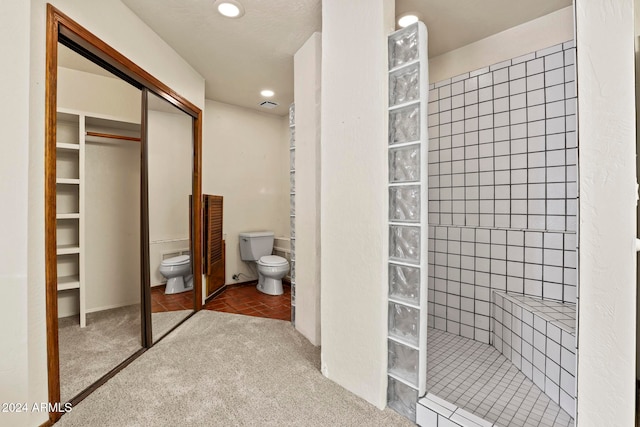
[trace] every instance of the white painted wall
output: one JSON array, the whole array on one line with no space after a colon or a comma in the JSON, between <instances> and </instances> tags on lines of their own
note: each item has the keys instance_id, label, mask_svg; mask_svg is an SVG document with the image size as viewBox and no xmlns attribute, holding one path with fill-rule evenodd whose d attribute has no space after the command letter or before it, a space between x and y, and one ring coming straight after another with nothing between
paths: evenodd
<instances>
[{"instance_id":1,"label":"white painted wall","mask_svg":"<svg viewBox=\"0 0 640 427\"><path fill-rule=\"evenodd\" d=\"M148 141L149 177L148 181L149 195L149 212L150 270L152 286L166 283L166 279L158 271L164 253L190 249L189 230L189 197L192 193L193 147L192 117L175 108L175 113L149 110Z\"/></svg>"},{"instance_id":2,"label":"white painted wall","mask_svg":"<svg viewBox=\"0 0 640 427\"><path fill-rule=\"evenodd\" d=\"M223 232L226 236L226 284L234 283L233 274L242 273L239 282L251 280L258 277L240 258L238 233L246 231L273 230L276 236L289 236L289 143L287 118L213 101L207 99L203 127L203 193L224 196Z\"/></svg>"},{"instance_id":3,"label":"white painted wall","mask_svg":"<svg viewBox=\"0 0 640 427\"><path fill-rule=\"evenodd\" d=\"M13 100L2 107L3 132L2 183L9 182L10 186L0 185L3 198L12 202L2 212L1 268L3 297L0 318L3 350L0 354L1 397L4 402L47 402L44 248L44 107L46 1L34 0L29 2L1 2L0 7L1 15L11 17L1 29L0 50L4 56L11 59L10 67L3 67L0 87L5 98ZM72 0L52 0L53 4L156 77L198 106L204 106L204 83L202 78L174 51L118 0L109 1L91 0L79 2ZM0 414L0 424L16 426L38 426L48 418L46 413L14 415Z\"/></svg>"},{"instance_id":4,"label":"white painted wall","mask_svg":"<svg viewBox=\"0 0 640 427\"><path fill-rule=\"evenodd\" d=\"M112 78L67 68L58 67L58 107L115 117L121 120L140 124L141 116L141 91L123 80L118 78Z\"/></svg>"},{"instance_id":5,"label":"white painted wall","mask_svg":"<svg viewBox=\"0 0 640 427\"><path fill-rule=\"evenodd\" d=\"M596 426L630 426L634 424L635 398L635 377L636 255L634 250L636 231L636 176L634 70L634 21L632 0L578 0L576 4L578 95L579 166L580 176L579 271L580 283L578 309L578 423L579 427Z\"/></svg>"},{"instance_id":6,"label":"white painted wall","mask_svg":"<svg viewBox=\"0 0 640 427\"><path fill-rule=\"evenodd\" d=\"M571 6L565 8L465 46L429 59L430 82L436 82L467 72L478 69L573 39L573 8Z\"/></svg>"},{"instance_id":7,"label":"white painted wall","mask_svg":"<svg viewBox=\"0 0 640 427\"><path fill-rule=\"evenodd\" d=\"M321 181L321 262L321 314L322 372L327 377L380 408L386 407L386 390L387 278L388 238L387 234L388 200L385 189L387 185L387 119L388 87L387 35L394 30L394 0L325 0L323 4L322 64L321 151L322 176Z\"/></svg>"},{"instance_id":8,"label":"white painted wall","mask_svg":"<svg viewBox=\"0 0 640 427\"><path fill-rule=\"evenodd\" d=\"M85 176L85 226L86 237L85 242L86 306L87 312L97 311L140 303L140 143L128 141L112 141L104 143L87 143L85 150L86 171Z\"/></svg>"},{"instance_id":9,"label":"white painted wall","mask_svg":"<svg viewBox=\"0 0 640 427\"><path fill-rule=\"evenodd\" d=\"M322 38L320 33L314 33L294 56L294 79L296 134L295 160L296 192L296 244L295 248L296 272L296 327L313 345L320 345L320 229L320 184L321 172L320 157L321 57L322 53L321 46Z\"/></svg>"},{"instance_id":10,"label":"white painted wall","mask_svg":"<svg viewBox=\"0 0 640 427\"><path fill-rule=\"evenodd\" d=\"M3 142L0 160L0 196L3 201L3 207L0 211L0 290L2 296L0 300L0 340L2 347L0 354L0 402L27 402L31 397L29 384L30 368L43 373L44 364L32 365L30 346L31 339L28 308L30 303L27 256L28 232L27 214L28 210L28 166L29 116L29 31L30 2L0 2L0 16L9 17L0 28L0 54L4 58L11 58L11 66L2 67L0 74L0 94L4 100L11 100L0 105L1 138ZM43 418L16 414L0 413L0 424L18 426L36 423Z\"/></svg>"}]
</instances>

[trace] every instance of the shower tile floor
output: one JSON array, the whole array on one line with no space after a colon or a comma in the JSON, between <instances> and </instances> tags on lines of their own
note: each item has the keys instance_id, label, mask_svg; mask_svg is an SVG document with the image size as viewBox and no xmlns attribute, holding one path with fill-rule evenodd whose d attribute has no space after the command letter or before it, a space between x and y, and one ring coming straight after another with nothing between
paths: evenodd
<instances>
[{"instance_id":1,"label":"shower tile floor","mask_svg":"<svg viewBox=\"0 0 640 427\"><path fill-rule=\"evenodd\" d=\"M268 295L261 292L256 289L256 283L248 284L228 286L222 293L206 304L203 308L210 310L231 313L267 318L291 321L291 289L290 285L283 283L284 295L276 296Z\"/></svg>"},{"instance_id":2,"label":"shower tile floor","mask_svg":"<svg viewBox=\"0 0 640 427\"><path fill-rule=\"evenodd\" d=\"M431 328L428 331L428 373L427 391L500 427L574 427L574 420L545 394L516 367L493 347L483 343L442 331Z\"/></svg>"}]
</instances>

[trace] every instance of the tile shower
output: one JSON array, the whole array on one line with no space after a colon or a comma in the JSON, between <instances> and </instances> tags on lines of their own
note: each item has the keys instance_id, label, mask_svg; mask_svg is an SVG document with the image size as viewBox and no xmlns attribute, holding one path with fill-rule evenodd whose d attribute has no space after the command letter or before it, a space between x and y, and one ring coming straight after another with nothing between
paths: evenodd
<instances>
[{"instance_id":1,"label":"tile shower","mask_svg":"<svg viewBox=\"0 0 640 427\"><path fill-rule=\"evenodd\" d=\"M421 165L428 168L428 276L429 378L435 365L453 356L446 351L484 344L493 363L505 363L539 394L532 394L529 387L521 402L513 407L505 404L502 412L483 410L480 400L491 399L488 389L468 396L429 394L426 407L418 404L418 422L424 425L468 425L455 421L455 417L474 421L469 425L525 425L572 425L575 410L577 266L577 162L575 60L575 45L570 41L430 85L428 111L428 156L417 157ZM399 281L407 285L421 281L414 270L400 271L390 262L390 294ZM399 240L403 244L427 237L396 234L392 230L390 237L391 261ZM390 214L393 222L393 205L398 199L411 200L410 187L403 187L400 194L390 187ZM396 120L390 111L390 146L395 144L396 128L416 129ZM428 379L427 389L444 391L444 385ZM447 409L436 401L446 398L459 406ZM406 406L401 409L410 418L415 417L415 408ZM395 152L390 150L390 173L394 172ZM390 340L390 360L398 352ZM413 261L417 263L426 255L418 253ZM437 367L454 372L459 367ZM459 363L472 365L476 361L470 359ZM390 79L391 98L396 88ZM406 157L403 164L410 165L413 159ZM465 386L479 386L477 379ZM431 335L453 339L432 339ZM396 385L390 379L390 390Z\"/></svg>"}]
</instances>

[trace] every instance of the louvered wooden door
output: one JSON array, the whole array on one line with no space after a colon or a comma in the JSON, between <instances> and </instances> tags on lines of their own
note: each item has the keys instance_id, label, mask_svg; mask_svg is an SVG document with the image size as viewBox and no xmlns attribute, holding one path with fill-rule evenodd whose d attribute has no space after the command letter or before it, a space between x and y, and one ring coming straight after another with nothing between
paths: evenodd
<instances>
[{"instance_id":1,"label":"louvered wooden door","mask_svg":"<svg viewBox=\"0 0 640 427\"><path fill-rule=\"evenodd\" d=\"M223 240L223 197L214 195L204 195L204 251L204 266L203 270L207 277L207 297L223 286L225 282L225 243Z\"/></svg>"}]
</instances>

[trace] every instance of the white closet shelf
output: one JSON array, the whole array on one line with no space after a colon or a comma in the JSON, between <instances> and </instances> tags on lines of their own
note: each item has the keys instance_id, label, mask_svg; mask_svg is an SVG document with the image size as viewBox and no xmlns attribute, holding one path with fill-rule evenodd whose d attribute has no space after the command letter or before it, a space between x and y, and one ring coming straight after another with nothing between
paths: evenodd
<instances>
[{"instance_id":1,"label":"white closet shelf","mask_svg":"<svg viewBox=\"0 0 640 427\"><path fill-rule=\"evenodd\" d=\"M80 217L80 213L60 213L56 215L56 219L60 220L69 219L79 219Z\"/></svg>"},{"instance_id":2,"label":"white closet shelf","mask_svg":"<svg viewBox=\"0 0 640 427\"><path fill-rule=\"evenodd\" d=\"M60 291L75 289L80 289L80 280L78 275L70 276L58 277L57 282L57 290Z\"/></svg>"},{"instance_id":3,"label":"white closet shelf","mask_svg":"<svg viewBox=\"0 0 640 427\"><path fill-rule=\"evenodd\" d=\"M70 178L57 178L56 181L57 184L80 185L80 179Z\"/></svg>"},{"instance_id":4,"label":"white closet shelf","mask_svg":"<svg viewBox=\"0 0 640 427\"><path fill-rule=\"evenodd\" d=\"M80 252L80 247L77 245L72 244L70 245L61 245L57 247L57 252L56 250L57 255L79 254Z\"/></svg>"},{"instance_id":5,"label":"white closet shelf","mask_svg":"<svg viewBox=\"0 0 640 427\"><path fill-rule=\"evenodd\" d=\"M80 147L80 145L79 144L69 143L57 143L56 146L57 149L62 150L66 150L79 151Z\"/></svg>"}]
</instances>

